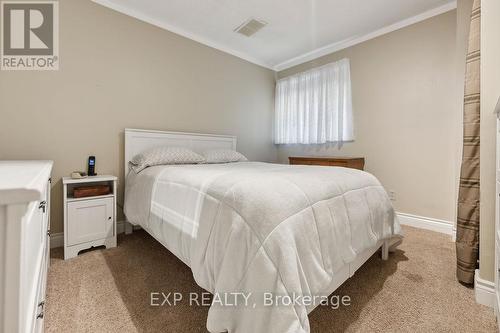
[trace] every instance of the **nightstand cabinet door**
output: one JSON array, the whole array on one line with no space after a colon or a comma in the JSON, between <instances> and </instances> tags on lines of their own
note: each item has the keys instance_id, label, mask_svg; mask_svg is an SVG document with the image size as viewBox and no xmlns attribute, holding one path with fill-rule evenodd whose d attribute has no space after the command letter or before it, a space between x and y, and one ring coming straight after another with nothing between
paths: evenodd
<instances>
[{"instance_id":1,"label":"nightstand cabinet door","mask_svg":"<svg viewBox=\"0 0 500 333\"><path fill-rule=\"evenodd\" d=\"M67 208L67 225L68 229L67 236L67 244L71 246L91 241L112 237L114 232L113 228L114 224L114 214L113 209L114 203L113 198L106 198L102 199L98 199L69 202Z\"/></svg>"}]
</instances>

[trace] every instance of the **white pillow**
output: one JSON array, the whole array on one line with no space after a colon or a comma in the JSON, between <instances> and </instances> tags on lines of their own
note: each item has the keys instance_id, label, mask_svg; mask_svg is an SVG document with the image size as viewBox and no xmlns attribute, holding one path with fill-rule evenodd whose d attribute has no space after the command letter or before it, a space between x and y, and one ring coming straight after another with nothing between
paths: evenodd
<instances>
[{"instance_id":1,"label":"white pillow","mask_svg":"<svg viewBox=\"0 0 500 333\"><path fill-rule=\"evenodd\" d=\"M217 149L213 150L204 151L203 155L207 163L227 163L234 162L249 161L246 157L240 153L236 151L227 149Z\"/></svg>"},{"instance_id":2,"label":"white pillow","mask_svg":"<svg viewBox=\"0 0 500 333\"><path fill-rule=\"evenodd\" d=\"M204 157L186 148L178 147L170 147L160 147L147 150L133 157L129 163L130 167L134 172L138 173L144 169L151 166L159 165L182 164L193 164L204 163L205 161Z\"/></svg>"}]
</instances>

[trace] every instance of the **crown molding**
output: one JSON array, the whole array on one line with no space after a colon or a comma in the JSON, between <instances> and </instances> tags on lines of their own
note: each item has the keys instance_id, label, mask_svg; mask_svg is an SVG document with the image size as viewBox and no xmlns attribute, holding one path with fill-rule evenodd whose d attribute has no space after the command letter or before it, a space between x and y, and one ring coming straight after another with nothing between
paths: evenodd
<instances>
[{"instance_id":1,"label":"crown molding","mask_svg":"<svg viewBox=\"0 0 500 333\"><path fill-rule=\"evenodd\" d=\"M95 3L129 16L171 32L189 39L199 43L210 47L239 58L262 67L273 70L273 66L257 59L256 58L242 52L234 50L209 39L189 32L144 14L138 11L131 9L108 0L91 0Z\"/></svg>"},{"instance_id":2,"label":"crown molding","mask_svg":"<svg viewBox=\"0 0 500 333\"><path fill-rule=\"evenodd\" d=\"M276 65L271 65L243 52L237 51L207 38L197 35L161 21L137 11L115 3L109 0L91 0L95 3L150 24L169 31L202 44L232 55L259 66L273 70L278 72L289 68L298 65L361 43L425 20L438 15L448 12L457 8L457 0L453 0L446 4L417 15L395 23L367 34L353 37L314 50L295 57Z\"/></svg>"},{"instance_id":3,"label":"crown molding","mask_svg":"<svg viewBox=\"0 0 500 333\"><path fill-rule=\"evenodd\" d=\"M392 24L380 29L364 35L356 36L319 48L296 57L290 59L274 66L273 69L278 72L292 67L318 58L330 54L378 37L403 28L453 10L457 8L457 0L454 0L446 4L417 15Z\"/></svg>"}]
</instances>

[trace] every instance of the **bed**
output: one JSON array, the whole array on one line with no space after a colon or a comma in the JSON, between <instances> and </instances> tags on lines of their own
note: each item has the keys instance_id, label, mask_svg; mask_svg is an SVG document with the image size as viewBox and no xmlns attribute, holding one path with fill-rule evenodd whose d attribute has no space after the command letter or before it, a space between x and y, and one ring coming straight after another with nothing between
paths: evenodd
<instances>
[{"instance_id":1,"label":"bed","mask_svg":"<svg viewBox=\"0 0 500 333\"><path fill-rule=\"evenodd\" d=\"M401 240L401 230L386 192L375 177L363 171L338 167L294 166L255 162L244 162L221 164L175 165L150 167L137 174L128 170L128 162L138 153L157 146L183 146L199 152L209 149L236 149L236 137L227 136L125 129L125 162L126 178L124 211L130 223L141 227L191 268L196 283L214 295L207 319L207 329L211 332L309 332L308 313L321 303L380 248L383 259L387 259L389 248ZM125 231L132 232L128 225Z\"/></svg>"}]
</instances>

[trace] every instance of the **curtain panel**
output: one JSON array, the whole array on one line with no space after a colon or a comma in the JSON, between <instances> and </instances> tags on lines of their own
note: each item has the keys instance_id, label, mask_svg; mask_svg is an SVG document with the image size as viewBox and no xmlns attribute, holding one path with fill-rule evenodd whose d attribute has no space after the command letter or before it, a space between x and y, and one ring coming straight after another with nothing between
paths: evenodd
<instances>
[{"instance_id":1,"label":"curtain panel","mask_svg":"<svg viewBox=\"0 0 500 333\"><path fill-rule=\"evenodd\" d=\"M460 282L468 284L474 284L474 272L477 267L479 252L480 198L480 48L481 4L480 0L475 0L472 9L466 66L464 101L463 140L463 152L459 188L457 222L456 248L457 262L457 277Z\"/></svg>"},{"instance_id":2,"label":"curtain panel","mask_svg":"<svg viewBox=\"0 0 500 333\"><path fill-rule=\"evenodd\" d=\"M276 86L274 140L275 144L320 144L328 142L342 142L354 140L350 70L349 58L342 60L279 80Z\"/></svg>"}]
</instances>

